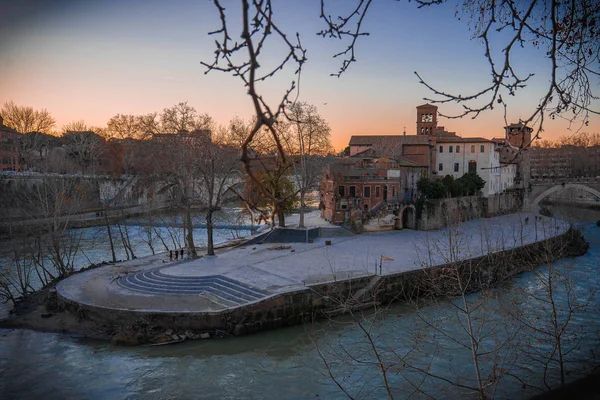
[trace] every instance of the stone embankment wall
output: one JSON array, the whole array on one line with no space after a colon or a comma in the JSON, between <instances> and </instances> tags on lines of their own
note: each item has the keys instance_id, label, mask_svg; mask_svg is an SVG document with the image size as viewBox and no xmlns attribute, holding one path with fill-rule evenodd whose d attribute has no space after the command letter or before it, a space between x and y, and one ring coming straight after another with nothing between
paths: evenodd
<instances>
[{"instance_id":1,"label":"stone embankment wall","mask_svg":"<svg viewBox=\"0 0 600 400\"><path fill-rule=\"evenodd\" d=\"M418 296L454 295L458 290L454 276L470 273L469 292L484 289L508 279L517 274L534 268L541 264L568 256L582 255L587 251L588 245L579 231L572 229L562 235L540 242L451 264L383 276L373 275L351 279L308 286L299 290L278 295L253 304L221 312L201 313L144 313L125 310L118 311L71 303L62 298L63 305L80 318L90 320L112 328L116 332L131 331L148 334L166 328L181 332L189 331L214 333L218 331L233 335L244 335L266 330L295 325L340 314L349 310L369 307L375 304L385 304ZM449 268L456 272L448 275Z\"/></svg>"},{"instance_id":2,"label":"stone embankment wall","mask_svg":"<svg viewBox=\"0 0 600 400\"><path fill-rule=\"evenodd\" d=\"M469 196L425 201L419 210L417 224L418 230L434 230L458 223L475 219L483 218L502 215L518 212L521 208L523 203L521 191L515 191L494 195L487 198L478 196Z\"/></svg>"}]
</instances>

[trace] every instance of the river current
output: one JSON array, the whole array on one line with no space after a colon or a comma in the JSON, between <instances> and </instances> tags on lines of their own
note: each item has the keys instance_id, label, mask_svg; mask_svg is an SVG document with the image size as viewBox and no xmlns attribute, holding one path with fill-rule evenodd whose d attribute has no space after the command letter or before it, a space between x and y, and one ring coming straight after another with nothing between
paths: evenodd
<instances>
[{"instance_id":1,"label":"river current","mask_svg":"<svg viewBox=\"0 0 600 400\"><path fill-rule=\"evenodd\" d=\"M376 399L387 396L383 378L371 345L372 340L382 363L386 368L386 379L395 398L427 398L456 398L474 396L474 392L466 388L474 383L473 356L465 347L465 320L457 311L457 300L450 299L426 304L417 312L412 304L396 304L378 313L367 312L359 325L350 317L261 333L240 338L217 338L156 347L118 347L105 342L66 335L19 330L0 330L0 399L266 399L347 398L333 378L354 397ZM539 393L534 387L544 387L543 369L533 355L551 351L551 345L543 340L511 348L501 345L525 336L508 315L516 307L543 321L546 315L538 313L540 303L530 296L541 288L540 277L548 267L541 266L534 271L522 274L489 292L470 295L467 300L475 305L482 298L486 304L478 318L483 333L481 347L501 349L491 358L481 357L482 369L489 375L497 374L500 383L491 394L496 398L509 399L527 398ZM594 223L600 216L587 213L579 224L591 248L584 256L558 261L554 266L568 269L575 294L559 293L558 302L566 304L568 298L584 302L585 306L572 313L564 346L571 349L565 360L569 380L589 371L590 365L599 363L597 354L600 335L600 296L592 290L598 287L598 266L600 258L600 228ZM551 371L545 379L552 387L558 383L556 371Z\"/></svg>"}]
</instances>

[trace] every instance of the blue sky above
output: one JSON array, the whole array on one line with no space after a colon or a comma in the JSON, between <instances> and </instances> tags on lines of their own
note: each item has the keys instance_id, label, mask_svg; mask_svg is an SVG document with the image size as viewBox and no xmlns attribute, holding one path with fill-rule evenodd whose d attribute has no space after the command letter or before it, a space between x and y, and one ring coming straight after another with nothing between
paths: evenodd
<instances>
[{"instance_id":1,"label":"blue sky above","mask_svg":"<svg viewBox=\"0 0 600 400\"><path fill-rule=\"evenodd\" d=\"M213 72L206 74L199 61L212 61L215 40L206 34L219 26L216 10L209 0L143 1L139 0L121 1L114 0L58 1L24 0L0 2L3 23L0 27L0 104L11 99L18 104L49 109L59 126L81 118L90 125L102 126L115 114L142 114L161 110L178 102L187 101L199 111L212 115L217 122L224 124L234 116L249 118L252 112L250 100L241 81L223 73ZM365 30L371 34L359 40L356 63L340 78L331 77L342 61L331 57L346 46L342 41L319 38L315 33L324 26L319 19L319 0L276 0L275 15L288 34L300 33L309 58L301 79L300 100L315 104L332 127L334 143L340 149L353 134L386 134L415 132L416 106L424 103L423 98L432 94L416 80L415 71L440 89L466 94L476 91L489 82L489 67L483 56L483 46L472 35L466 22L455 18L455 3L419 9L407 1L375 1L365 21ZM537 72L530 86L515 99L510 99L509 122L528 115L540 98L547 79L543 55L529 50L515 64L524 71ZM501 136L504 123L502 110L497 109L476 119L443 120L439 123L465 136ZM267 99L278 100L293 77L291 69L285 71L261 87ZM565 123L556 121L547 126L547 139L569 134ZM268 66L279 55L275 46L262 62ZM224 0L227 10L238 10L240 2ZM445 105L439 109L447 115L457 111L457 106ZM332 1L332 13L350 2ZM593 120L588 132L597 131L597 120Z\"/></svg>"}]
</instances>

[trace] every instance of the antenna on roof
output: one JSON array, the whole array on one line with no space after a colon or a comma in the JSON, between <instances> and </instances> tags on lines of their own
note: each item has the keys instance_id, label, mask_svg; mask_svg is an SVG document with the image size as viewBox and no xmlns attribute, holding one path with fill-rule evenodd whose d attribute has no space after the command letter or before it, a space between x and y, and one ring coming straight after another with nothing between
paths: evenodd
<instances>
[{"instance_id":1,"label":"antenna on roof","mask_svg":"<svg viewBox=\"0 0 600 400\"><path fill-rule=\"evenodd\" d=\"M406 136L406 128L404 125L403 135Z\"/></svg>"}]
</instances>

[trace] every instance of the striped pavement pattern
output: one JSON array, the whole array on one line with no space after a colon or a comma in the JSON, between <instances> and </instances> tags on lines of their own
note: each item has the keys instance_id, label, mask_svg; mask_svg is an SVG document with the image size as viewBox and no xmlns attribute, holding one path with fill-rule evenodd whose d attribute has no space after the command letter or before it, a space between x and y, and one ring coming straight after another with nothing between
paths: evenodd
<instances>
[{"instance_id":1,"label":"striped pavement pattern","mask_svg":"<svg viewBox=\"0 0 600 400\"><path fill-rule=\"evenodd\" d=\"M118 279L118 284L123 287L128 289L151 294L178 295L200 295L205 297L214 302L226 307L237 306L256 301L266 297L270 294L265 291L224 276L219 275L196 277L180 277L163 274L159 269L154 269L148 271L140 272L122 277Z\"/></svg>"}]
</instances>

